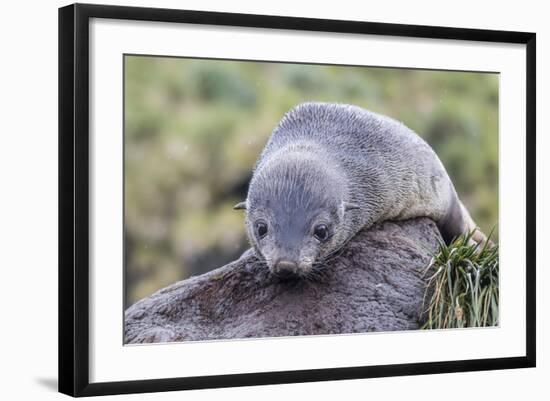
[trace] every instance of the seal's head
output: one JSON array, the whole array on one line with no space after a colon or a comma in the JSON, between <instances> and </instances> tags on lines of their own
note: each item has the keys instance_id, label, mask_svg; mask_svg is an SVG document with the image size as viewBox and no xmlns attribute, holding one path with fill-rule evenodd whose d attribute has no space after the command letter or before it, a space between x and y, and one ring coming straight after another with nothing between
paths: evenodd
<instances>
[{"instance_id":1,"label":"seal's head","mask_svg":"<svg viewBox=\"0 0 550 401\"><path fill-rule=\"evenodd\" d=\"M246 223L248 238L258 255L264 259L272 273L282 278L309 277L316 266L342 246L347 237L344 225L346 211L358 207L343 200L344 189L343 181L333 167L329 167L321 162L320 158L304 152L289 152L269 158L266 163L258 165L249 187L247 200L235 206L236 209L246 209Z\"/></svg>"}]
</instances>

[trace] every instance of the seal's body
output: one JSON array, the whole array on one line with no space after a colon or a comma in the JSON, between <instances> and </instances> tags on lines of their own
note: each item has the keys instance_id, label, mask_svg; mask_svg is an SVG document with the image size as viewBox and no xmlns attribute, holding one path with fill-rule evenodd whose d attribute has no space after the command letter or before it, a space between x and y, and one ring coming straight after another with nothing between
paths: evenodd
<instances>
[{"instance_id":1,"label":"seal's body","mask_svg":"<svg viewBox=\"0 0 550 401\"><path fill-rule=\"evenodd\" d=\"M436 222L446 243L468 230L474 230L476 226L458 198L454 187L441 162L429 145L410 129L395 120L355 106L339 104L307 103L296 107L286 114L274 131L257 162L249 188L247 200L235 207L247 209L246 223L249 239L254 248L265 260L272 271L279 274L288 273L307 275L362 229L384 220L399 220L425 216ZM485 237L478 231L476 240L482 241Z\"/></svg>"}]
</instances>

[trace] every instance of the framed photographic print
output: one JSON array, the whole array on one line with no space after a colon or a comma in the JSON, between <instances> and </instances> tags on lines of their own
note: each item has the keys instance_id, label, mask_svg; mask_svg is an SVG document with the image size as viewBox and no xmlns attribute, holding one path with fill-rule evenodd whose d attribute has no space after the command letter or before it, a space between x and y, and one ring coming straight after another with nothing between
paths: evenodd
<instances>
[{"instance_id":1,"label":"framed photographic print","mask_svg":"<svg viewBox=\"0 0 550 401\"><path fill-rule=\"evenodd\" d=\"M529 367L535 366L535 34L531 33L163 9L76 4L59 9L59 390L72 396L82 396Z\"/></svg>"}]
</instances>

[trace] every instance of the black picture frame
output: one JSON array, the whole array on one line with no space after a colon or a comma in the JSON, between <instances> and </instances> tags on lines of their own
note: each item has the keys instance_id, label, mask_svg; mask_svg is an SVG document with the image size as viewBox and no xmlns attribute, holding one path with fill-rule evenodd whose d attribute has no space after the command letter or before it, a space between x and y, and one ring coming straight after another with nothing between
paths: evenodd
<instances>
[{"instance_id":1,"label":"black picture frame","mask_svg":"<svg viewBox=\"0 0 550 401\"><path fill-rule=\"evenodd\" d=\"M59 8L59 391L72 396L82 396L242 386L410 375L534 367L536 363L535 261L536 227L535 187L536 99L536 33L409 25L258 15L117 6L75 4ZM91 18L169 22L180 23L345 33L524 44L526 48L526 149L527 153L526 232L526 355L518 357L339 368L270 372L193 377L94 383L89 382L89 197L90 193L89 178L89 23Z\"/></svg>"}]
</instances>

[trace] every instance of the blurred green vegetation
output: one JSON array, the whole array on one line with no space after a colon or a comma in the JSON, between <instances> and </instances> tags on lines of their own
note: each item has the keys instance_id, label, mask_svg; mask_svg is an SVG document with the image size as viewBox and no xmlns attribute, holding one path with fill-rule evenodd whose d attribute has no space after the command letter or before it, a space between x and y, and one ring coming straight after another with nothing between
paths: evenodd
<instances>
[{"instance_id":1,"label":"blurred green vegetation","mask_svg":"<svg viewBox=\"0 0 550 401\"><path fill-rule=\"evenodd\" d=\"M482 229L487 233L498 223L498 74L479 73L247 62L157 57L125 56L125 306L175 281L216 268L239 256L247 248L242 213L231 209L234 204L244 199L254 163L274 127L286 111L302 101L317 101L351 103L398 119L421 135L435 150L445 165L462 200Z\"/></svg>"}]
</instances>

